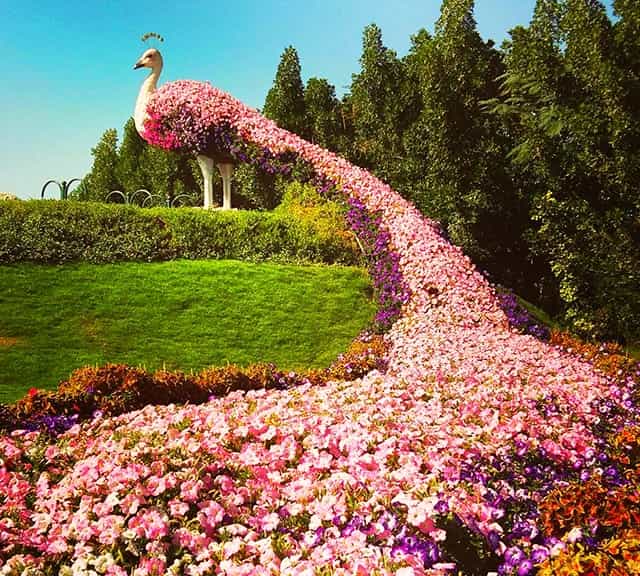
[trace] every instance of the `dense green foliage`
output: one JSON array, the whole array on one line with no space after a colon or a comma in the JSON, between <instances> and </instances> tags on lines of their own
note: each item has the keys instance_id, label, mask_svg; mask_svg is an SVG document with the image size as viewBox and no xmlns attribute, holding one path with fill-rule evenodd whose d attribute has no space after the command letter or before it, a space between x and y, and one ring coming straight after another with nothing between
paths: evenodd
<instances>
[{"instance_id":1,"label":"dense green foliage","mask_svg":"<svg viewBox=\"0 0 640 576\"><path fill-rule=\"evenodd\" d=\"M336 96L334 87L327 80L313 77L308 80L304 91L305 113L305 121L308 137L310 141L325 148L335 150L344 145L342 137L340 103Z\"/></svg>"},{"instance_id":2,"label":"dense green foliage","mask_svg":"<svg viewBox=\"0 0 640 576\"><path fill-rule=\"evenodd\" d=\"M498 53L491 42L485 43L479 35L472 14L473 0L444 0L433 38L424 33L415 37L409 60L412 73L420 90L421 109L416 121L405 134L408 161L422 170L409 171L409 187L405 190L422 210L442 223L453 242L463 247L467 253L491 273L499 272L502 281L521 290L520 275L523 268L518 264L523 251L519 241L523 228L518 192L512 185L508 167L503 161L510 147L496 119L482 113L482 102L498 93L497 77L503 72Z\"/></svg>"},{"instance_id":3,"label":"dense green foliage","mask_svg":"<svg viewBox=\"0 0 640 576\"><path fill-rule=\"evenodd\" d=\"M78 193L82 199L104 200L108 193L121 187L116 171L118 163L118 137L116 129L106 129L97 145L91 151L94 160L91 172L84 178L82 186Z\"/></svg>"},{"instance_id":4,"label":"dense green foliage","mask_svg":"<svg viewBox=\"0 0 640 576\"><path fill-rule=\"evenodd\" d=\"M502 96L494 102L494 110L508 123L515 146L510 158L525 184L530 204L529 240L532 254L548 263L565 316L581 333L603 337L627 336L637 338L640 334L640 210L638 187L640 180L640 117L637 98L640 83L632 64L632 54L638 55L637 41L625 37L624 29L640 20L640 7L622 2L615 5L620 18L614 25L600 2L577 0L539 0L529 28L516 28L505 51L506 71Z\"/></svg>"},{"instance_id":5,"label":"dense green foliage","mask_svg":"<svg viewBox=\"0 0 640 576\"><path fill-rule=\"evenodd\" d=\"M317 190L312 185L304 185L298 182L292 182L285 189L281 203L275 210L276 214L290 215L301 221L314 225L316 233L322 236L338 235L346 239L354 239L354 234L346 228L344 221L344 208L336 202L322 198Z\"/></svg>"},{"instance_id":6,"label":"dense green foliage","mask_svg":"<svg viewBox=\"0 0 640 576\"><path fill-rule=\"evenodd\" d=\"M28 262L57 263L83 260L96 263L134 260L149 261L182 258L197 259L204 258L291 262L356 263L359 257L354 241L342 227L336 229L331 223L313 218L300 219L284 210L273 213L249 211L205 211L195 208L170 209L166 208L143 209L133 206L79 202L29 201L5 201L0 204L0 263ZM340 221L333 219L337 227Z\"/></svg>"},{"instance_id":7,"label":"dense green foliage","mask_svg":"<svg viewBox=\"0 0 640 576\"><path fill-rule=\"evenodd\" d=\"M86 263L51 266L28 264L4 265L0 266L0 402L12 401L23 395L31 387L53 388L76 367L112 362L146 366L150 370L162 369L199 370L211 365L222 366L231 363L242 365L258 362L274 362L283 370L326 367L372 319L375 309L367 276L362 270L333 266L302 266L246 263L234 261L180 261L148 264L128 263L95 265Z\"/></svg>"},{"instance_id":8,"label":"dense green foliage","mask_svg":"<svg viewBox=\"0 0 640 576\"><path fill-rule=\"evenodd\" d=\"M377 174L414 202L425 214L440 221L446 233L498 282L513 288L585 336L633 341L640 336L640 152L640 4L626 0L614 1L615 21L610 20L602 3L596 0L538 0L530 25L515 28L500 51L479 36L473 14L474 0L444 0L433 36L423 29L413 36L410 51L403 59L383 44L381 29L372 24L364 29L360 72L354 74L350 91L339 102L327 80L311 79L306 90L306 121L300 132ZM303 114L292 105L278 114L293 126L290 115Z\"/></svg>"},{"instance_id":9,"label":"dense green foliage","mask_svg":"<svg viewBox=\"0 0 640 576\"><path fill-rule=\"evenodd\" d=\"M407 127L407 122L411 117L412 93L407 85L405 67L397 58L395 52L385 47L382 42L382 31L373 23L365 28L363 36L363 51L360 60L361 72L353 76L349 103L351 108L353 139L351 150L351 158L357 163L370 169L374 169L379 176L390 182L396 182L404 154L402 143L402 136Z\"/></svg>"}]
</instances>

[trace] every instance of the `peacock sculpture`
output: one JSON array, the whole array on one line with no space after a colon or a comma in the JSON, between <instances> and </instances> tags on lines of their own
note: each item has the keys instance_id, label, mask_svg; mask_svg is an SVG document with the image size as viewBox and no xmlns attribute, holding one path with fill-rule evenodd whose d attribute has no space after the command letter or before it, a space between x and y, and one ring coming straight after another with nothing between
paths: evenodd
<instances>
[{"instance_id":1,"label":"peacock sculpture","mask_svg":"<svg viewBox=\"0 0 640 576\"><path fill-rule=\"evenodd\" d=\"M151 144L167 149L181 149L195 153L204 181L204 208L213 207L213 184L214 164L219 168L223 183L223 209L231 209L231 181L234 163L230 155L216 142L214 137L200 121L207 117L205 111L197 108L202 107L206 108L212 104L206 101L207 92L211 87L205 83L190 81L180 81L167 84L158 91L157 86L163 66L163 59L159 50L152 48L145 51L136 63L133 69L150 68L150 73L142 84L136 102L134 113L134 121L138 133ZM163 121L171 124L173 132L172 138L158 138L155 129L158 123ZM171 118L166 115L170 109Z\"/></svg>"}]
</instances>

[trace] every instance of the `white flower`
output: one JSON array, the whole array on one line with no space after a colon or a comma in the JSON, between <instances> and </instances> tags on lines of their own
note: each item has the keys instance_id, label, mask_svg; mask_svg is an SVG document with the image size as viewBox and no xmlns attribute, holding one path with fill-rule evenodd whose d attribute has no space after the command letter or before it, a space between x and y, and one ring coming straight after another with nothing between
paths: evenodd
<instances>
[{"instance_id":1,"label":"white flower","mask_svg":"<svg viewBox=\"0 0 640 576\"><path fill-rule=\"evenodd\" d=\"M577 527L574 527L567 535L567 541L571 543L574 543L578 541L582 540L583 536L581 528Z\"/></svg>"}]
</instances>

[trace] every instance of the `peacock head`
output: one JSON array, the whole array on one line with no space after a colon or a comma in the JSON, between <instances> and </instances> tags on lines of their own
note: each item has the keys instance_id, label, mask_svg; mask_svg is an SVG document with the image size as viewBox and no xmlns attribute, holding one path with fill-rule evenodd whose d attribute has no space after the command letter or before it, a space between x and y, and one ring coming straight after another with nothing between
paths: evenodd
<instances>
[{"instance_id":1,"label":"peacock head","mask_svg":"<svg viewBox=\"0 0 640 576\"><path fill-rule=\"evenodd\" d=\"M163 61L160 53L156 48L152 48L146 50L135 64L133 69L137 69L145 67L155 70L162 68Z\"/></svg>"}]
</instances>

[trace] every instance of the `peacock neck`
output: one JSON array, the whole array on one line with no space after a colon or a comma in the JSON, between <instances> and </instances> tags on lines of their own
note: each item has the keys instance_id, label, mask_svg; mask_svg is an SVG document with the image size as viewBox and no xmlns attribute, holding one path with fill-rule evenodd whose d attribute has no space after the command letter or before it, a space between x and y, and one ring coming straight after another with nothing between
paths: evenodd
<instances>
[{"instance_id":1,"label":"peacock neck","mask_svg":"<svg viewBox=\"0 0 640 576\"><path fill-rule=\"evenodd\" d=\"M144 81L140 89L136 102L134 114L134 120L136 129L141 136L142 136L144 129L144 122L147 116L146 111L147 105L152 94L156 91L158 79L162 69L162 67L152 68L151 72Z\"/></svg>"}]
</instances>

